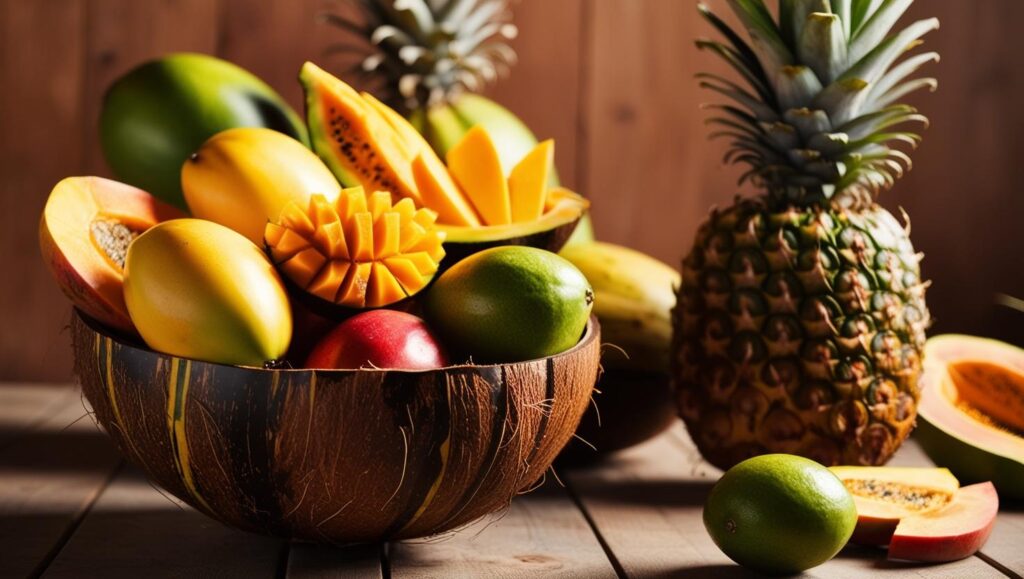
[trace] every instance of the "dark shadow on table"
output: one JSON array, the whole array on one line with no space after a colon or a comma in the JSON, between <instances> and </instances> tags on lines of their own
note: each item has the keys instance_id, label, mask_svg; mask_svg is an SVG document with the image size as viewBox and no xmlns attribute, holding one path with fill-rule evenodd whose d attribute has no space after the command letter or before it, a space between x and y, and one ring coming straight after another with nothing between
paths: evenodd
<instances>
[{"instance_id":1,"label":"dark shadow on table","mask_svg":"<svg viewBox=\"0 0 1024 579\"><path fill-rule=\"evenodd\" d=\"M21 577L34 576L48 568L61 576L145 577L150 578L239 576L246 569L280 570L285 560L287 544L284 540L268 538L227 528L191 509L183 510L169 503L165 509L133 510L129 508L116 512L91 512L69 538L63 535L74 525L70 513L0 516L0 577Z\"/></svg>"},{"instance_id":2,"label":"dark shadow on table","mask_svg":"<svg viewBox=\"0 0 1024 579\"><path fill-rule=\"evenodd\" d=\"M0 446L0 471L14 471L23 470L49 474L94 469L96 465L82 457L104 456L113 451L113 443L105 433L98 429L88 428L63 431L42 431L30 432L15 436L0 426L0 441L4 441ZM92 420L88 416L82 420ZM11 440L5 437L11 435Z\"/></svg>"},{"instance_id":3,"label":"dark shadow on table","mask_svg":"<svg viewBox=\"0 0 1024 579\"><path fill-rule=\"evenodd\" d=\"M635 575L636 579L759 579L765 577L780 577L760 574L754 571L732 564L710 564L677 569L679 570ZM798 574L781 577L800 577L804 574Z\"/></svg>"}]
</instances>

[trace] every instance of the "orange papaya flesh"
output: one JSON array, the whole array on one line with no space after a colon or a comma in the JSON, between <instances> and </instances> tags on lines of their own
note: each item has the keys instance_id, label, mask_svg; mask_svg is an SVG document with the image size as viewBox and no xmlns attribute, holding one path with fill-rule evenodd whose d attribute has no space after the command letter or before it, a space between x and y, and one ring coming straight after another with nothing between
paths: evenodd
<instances>
[{"instance_id":1,"label":"orange papaya flesh","mask_svg":"<svg viewBox=\"0 0 1024 579\"><path fill-rule=\"evenodd\" d=\"M472 203L487 225L506 225L512 222L508 183L495 145L484 128L479 125L470 130L447 154L447 163L450 172Z\"/></svg>"},{"instance_id":2,"label":"orange papaya flesh","mask_svg":"<svg viewBox=\"0 0 1024 579\"><path fill-rule=\"evenodd\" d=\"M307 62L300 71L300 80L306 92L307 116L314 150L342 183L348 187L362 186L372 191L381 190L391 193L398 199L407 198L421 201L411 168L412 157L402 139L384 119L350 86L311 63Z\"/></svg>"},{"instance_id":3,"label":"orange papaya flesh","mask_svg":"<svg viewBox=\"0 0 1024 579\"><path fill-rule=\"evenodd\" d=\"M887 545L901 520L944 508L952 499L960 484L948 469L941 468L856 467L843 467L831 469L842 481L854 499L858 514L858 521L851 542L864 545Z\"/></svg>"},{"instance_id":4,"label":"orange papaya flesh","mask_svg":"<svg viewBox=\"0 0 1024 579\"><path fill-rule=\"evenodd\" d=\"M502 166L498 146L482 126L473 127L448 152L447 166L410 122L372 96L358 91L309 62L305 64L300 74L307 100L307 119L314 149L343 185L390 192L393 204L402 199L412 199L418 207L433 210L451 248L447 266L468 254L498 245L527 245L558 252L589 208L587 201L571 191L548 187L555 172L553 141L544 141L512 168Z\"/></svg>"},{"instance_id":5,"label":"orange papaya flesh","mask_svg":"<svg viewBox=\"0 0 1024 579\"><path fill-rule=\"evenodd\" d=\"M920 381L923 390L919 413L920 421L915 435L922 447L936 464L950 468L960 480L969 483L992 481L1002 497L1024 501L1024 372L1024 350L996 340L964 335L941 335L929 338L925 350L924 372Z\"/></svg>"},{"instance_id":6,"label":"orange papaya flesh","mask_svg":"<svg viewBox=\"0 0 1024 579\"><path fill-rule=\"evenodd\" d=\"M994 528L999 508L999 496L991 481L963 487L956 492L951 502L942 508L922 515L904 519L897 527L889 545L888 559L937 563L955 561L972 556L985 545Z\"/></svg>"},{"instance_id":7,"label":"orange papaya flesh","mask_svg":"<svg viewBox=\"0 0 1024 579\"><path fill-rule=\"evenodd\" d=\"M78 309L95 320L119 332L130 335L137 334L129 316L123 295L123 270L129 244L140 234L160 222L186 216L183 212L134 187L99 177L71 177L63 180L54 187L46 203L40 223L40 244L44 259L62 290Z\"/></svg>"},{"instance_id":8,"label":"orange papaya flesh","mask_svg":"<svg viewBox=\"0 0 1024 579\"><path fill-rule=\"evenodd\" d=\"M509 177L509 191L512 221L517 223L534 221L540 218L544 212L549 179L554 169L554 141L548 140L541 143L536 147L519 163L513 169Z\"/></svg>"},{"instance_id":9,"label":"orange papaya flesh","mask_svg":"<svg viewBox=\"0 0 1024 579\"><path fill-rule=\"evenodd\" d=\"M265 243L272 260L288 281L329 311L336 313L349 309L376 308L390 305L413 295L427 287L445 254L443 247L444 234L437 229L435 213L427 209L417 209L411 199L403 199L392 205L390 193L379 191L367 196L363 187L344 189L334 203L319 195L313 195L307 208L293 203L283 210L277 223L268 223L265 232Z\"/></svg>"},{"instance_id":10,"label":"orange papaya flesh","mask_svg":"<svg viewBox=\"0 0 1024 579\"><path fill-rule=\"evenodd\" d=\"M1019 436L1024 435L1024 373L991 361L979 360L959 360L948 365L947 369L957 392L957 404L963 410L979 420Z\"/></svg>"}]
</instances>

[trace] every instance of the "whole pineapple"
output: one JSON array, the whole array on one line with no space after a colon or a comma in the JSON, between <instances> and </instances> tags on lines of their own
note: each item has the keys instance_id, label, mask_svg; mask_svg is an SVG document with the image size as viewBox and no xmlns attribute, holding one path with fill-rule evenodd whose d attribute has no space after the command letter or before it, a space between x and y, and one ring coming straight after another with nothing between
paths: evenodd
<instances>
[{"instance_id":1,"label":"whole pineapple","mask_svg":"<svg viewBox=\"0 0 1024 579\"><path fill-rule=\"evenodd\" d=\"M357 13L324 14L325 20L355 36L357 50L365 53L353 71L377 80L374 93L392 107L405 113L442 158L475 125L482 124L494 138L504 167L513 168L538 142L527 126L512 113L490 99L474 94L507 72L517 57L507 42L519 33L512 23L507 0L356 0ZM347 41L336 48L350 52L354 46Z\"/></svg>"},{"instance_id":2,"label":"whole pineapple","mask_svg":"<svg viewBox=\"0 0 1024 579\"><path fill-rule=\"evenodd\" d=\"M673 318L673 371L680 413L705 459L724 470L749 456L772 452L798 453L826 464L883 464L914 428L925 331L930 322L917 255L903 226L874 200L910 167L910 158L892 144L916 145L920 137L899 127L909 122L927 122L915 109L898 101L913 90L936 87L934 79L910 78L921 65L939 59L934 52L903 57L939 24L935 19L921 20L897 32L892 28L914 0L780 0L776 19L761 0L727 0L750 36L748 43L703 5L699 11L724 36L724 42L700 40L697 45L721 55L741 76L747 87L715 75L701 74L702 85L727 97L732 102L708 107L716 112L710 120L732 144L726 160L750 166L740 181L751 180L764 193L712 213L697 235L695 246L683 263L683 280Z\"/></svg>"}]
</instances>

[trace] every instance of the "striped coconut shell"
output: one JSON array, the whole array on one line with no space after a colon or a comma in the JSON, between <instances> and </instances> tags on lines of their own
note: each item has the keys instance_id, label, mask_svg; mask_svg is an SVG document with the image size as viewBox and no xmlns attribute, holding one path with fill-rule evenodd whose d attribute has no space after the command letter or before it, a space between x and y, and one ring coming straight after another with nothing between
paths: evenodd
<instances>
[{"instance_id":1,"label":"striped coconut shell","mask_svg":"<svg viewBox=\"0 0 1024 579\"><path fill-rule=\"evenodd\" d=\"M142 467L158 485L211 517L243 530L308 541L339 544L428 536L447 531L507 506L513 497L537 482L573 433L589 403L599 367L600 330L593 317L581 342L573 349L549 358L507 365L458 367L420 372L373 370L343 371L273 370L226 366L172 357L128 344L106 334L76 313L72 322L75 369L98 420L128 460Z\"/></svg>"}]
</instances>

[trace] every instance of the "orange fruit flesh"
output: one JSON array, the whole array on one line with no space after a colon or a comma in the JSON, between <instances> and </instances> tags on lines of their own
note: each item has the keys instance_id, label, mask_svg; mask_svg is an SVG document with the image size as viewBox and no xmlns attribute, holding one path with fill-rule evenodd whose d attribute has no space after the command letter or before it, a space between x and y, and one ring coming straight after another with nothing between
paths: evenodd
<instances>
[{"instance_id":1,"label":"orange fruit flesh","mask_svg":"<svg viewBox=\"0 0 1024 579\"><path fill-rule=\"evenodd\" d=\"M289 280L316 298L333 305L348 308L373 308L387 306L419 292L430 282L444 256L442 245L445 235L436 229L436 214L429 210L417 209L409 198L392 205L390 193L379 191L367 196L361 187L343 190L334 203L315 194L305 209L293 203L283 210L277 223L267 224L265 238L272 260Z\"/></svg>"},{"instance_id":2,"label":"orange fruit flesh","mask_svg":"<svg viewBox=\"0 0 1024 579\"><path fill-rule=\"evenodd\" d=\"M40 243L46 261L62 289L76 307L94 319L122 332L135 333L123 298L123 268L128 246L133 239L157 223L185 216L180 211L158 200L144 191L115 181L97 177L72 177L60 181L50 194L40 224Z\"/></svg>"}]
</instances>

